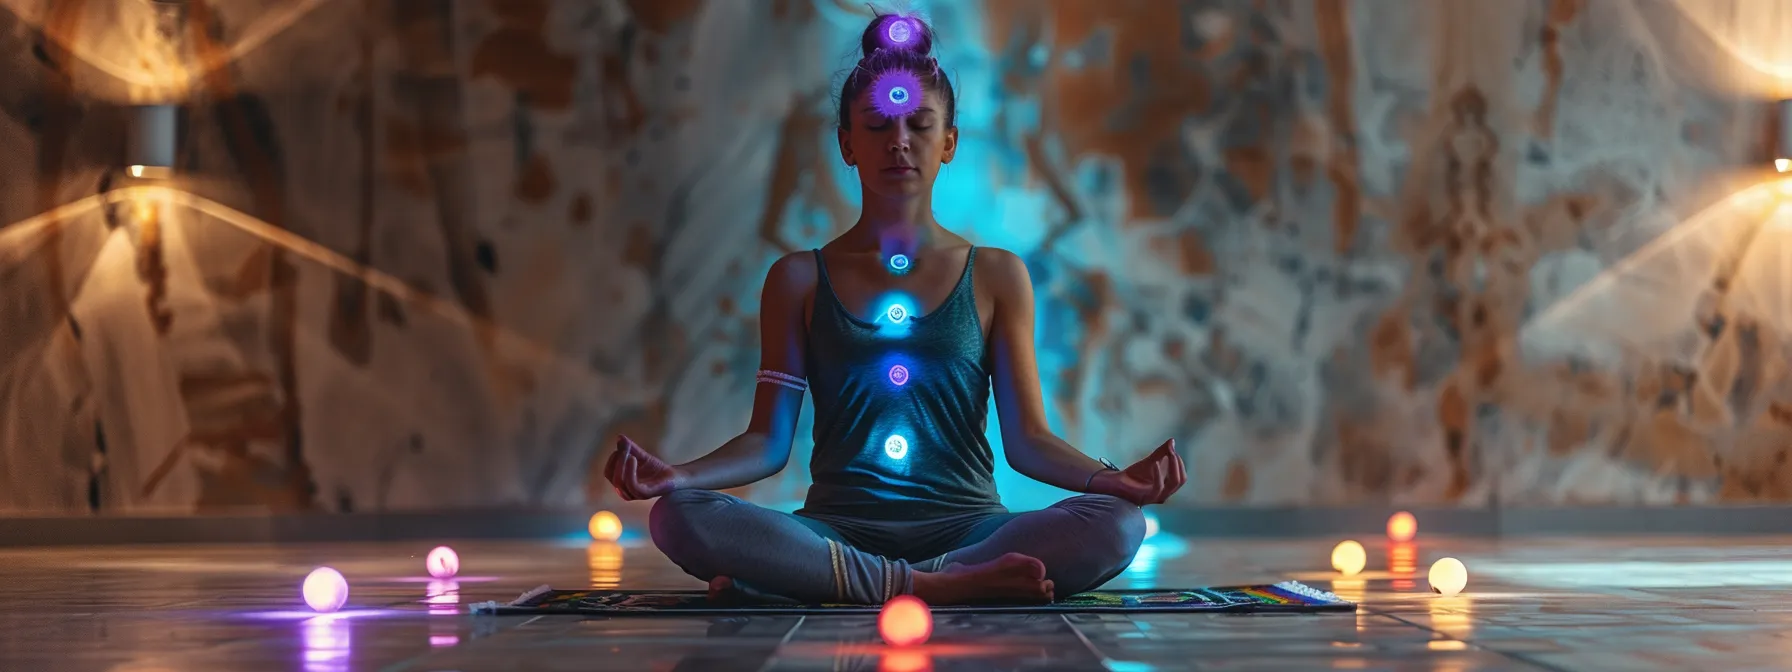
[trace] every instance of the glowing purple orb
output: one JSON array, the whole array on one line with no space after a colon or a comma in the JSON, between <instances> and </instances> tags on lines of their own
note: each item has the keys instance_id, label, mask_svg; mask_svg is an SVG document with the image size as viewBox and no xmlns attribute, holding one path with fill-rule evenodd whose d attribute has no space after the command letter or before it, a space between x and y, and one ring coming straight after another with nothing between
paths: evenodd
<instances>
[{"instance_id":1,"label":"glowing purple orb","mask_svg":"<svg viewBox=\"0 0 1792 672\"><path fill-rule=\"evenodd\" d=\"M903 386L908 382L910 374L909 370L903 365L894 365L889 372L889 378L891 382L897 386Z\"/></svg>"},{"instance_id":2,"label":"glowing purple orb","mask_svg":"<svg viewBox=\"0 0 1792 672\"><path fill-rule=\"evenodd\" d=\"M306 604L316 611L324 613L330 613L339 610L346 602L349 590L346 580L338 571L328 567L319 567L311 572L306 578L302 587L302 594Z\"/></svg>"},{"instance_id":3,"label":"glowing purple orb","mask_svg":"<svg viewBox=\"0 0 1792 672\"><path fill-rule=\"evenodd\" d=\"M924 99L922 83L918 76L904 69L894 69L878 75L873 81L870 93L872 107L882 116L892 119L902 118L912 114L920 108Z\"/></svg>"},{"instance_id":4,"label":"glowing purple orb","mask_svg":"<svg viewBox=\"0 0 1792 672\"><path fill-rule=\"evenodd\" d=\"M888 45L895 47L907 47L914 38L917 32L911 20L905 17L898 16L889 21L884 32Z\"/></svg>"},{"instance_id":5,"label":"glowing purple orb","mask_svg":"<svg viewBox=\"0 0 1792 672\"><path fill-rule=\"evenodd\" d=\"M430 551L426 559L426 567L429 574L436 578L448 578L458 574L459 562L458 556L454 550L446 546L440 546Z\"/></svg>"}]
</instances>

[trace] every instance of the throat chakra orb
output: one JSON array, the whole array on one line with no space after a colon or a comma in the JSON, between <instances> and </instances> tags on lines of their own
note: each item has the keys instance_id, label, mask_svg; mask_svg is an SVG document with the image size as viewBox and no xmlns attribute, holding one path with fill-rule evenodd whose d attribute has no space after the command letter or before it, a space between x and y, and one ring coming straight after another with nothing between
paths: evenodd
<instances>
[{"instance_id":1,"label":"throat chakra orb","mask_svg":"<svg viewBox=\"0 0 1792 672\"><path fill-rule=\"evenodd\" d=\"M886 316L892 323L901 324L905 322L908 317L908 312L901 304L896 304L890 306L886 311Z\"/></svg>"},{"instance_id":2,"label":"throat chakra orb","mask_svg":"<svg viewBox=\"0 0 1792 672\"><path fill-rule=\"evenodd\" d=\"M897 119L911 115L920 108L924 97L922 83L916 75L904 69L895 69L878 74L873 81L871 88L871 105L881 115L890 119Z\"/></svg>"},{"instance_id":3,"label":"throat chakra orb","mask_svg":"<svg viewBox=\"0 0 1792 672\"><path fill-rule=\"evenodd\" d=\"M894 365L889 372L889 380L895 385L899 387L904 385L909 381L910 373L908 369L902 365Z\"/></svg>"},{"instance_id":4,"label":"throat chakra orb","mask_svg":"<svg viewBox=\"0 0 1792 672\"><path fill-rule=\"evenodd\" d=\"M911 261L906 255L900 254L895 254L889 258L888 264L892 271L899 273L907 271L910 267Z\"/></svg>"},{"instance_id":5,"label":"throat chakra orb","mask_svg":"<svg viewBox=\"0 0 1792 672\"><path fill-rule=\"evenodd\" d=\"M906 439L900 435L892 435L886 441L884 445L884 449L886 453L891 459L900 460L905 457L909 447Z\"/></svg>"}]
</instances>

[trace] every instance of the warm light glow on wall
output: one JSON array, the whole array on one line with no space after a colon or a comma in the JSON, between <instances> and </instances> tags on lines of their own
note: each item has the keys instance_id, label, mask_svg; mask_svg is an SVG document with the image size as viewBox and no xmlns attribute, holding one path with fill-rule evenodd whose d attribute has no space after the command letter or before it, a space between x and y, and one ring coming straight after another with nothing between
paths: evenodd
<instances>
[{"instance_id":1,"label":"warm light glow on wall","mask_svg":"<svg viewBox=\"0 0 1792 672\"><path fill-rule=\"evenodd\" d=\"M1673 0L1691 24L1710 37L1716 45L1739 65L1762 75L1749 85L1765 97L1792 95L1792 42L1784 37L1792 34L1792 4L1775 0Z\"/></svg>"},{"instance_id":2,"label":"warm light glow on wall","mask_svg":"<svg viewBox=\"0 0 1792 672\"><path fill-rule=\"evenodd\" d=\"M1675 224L1620 261L1608 267L1535 316L1519 329L1519 347L1525 357L1551 361L1567 356L1594 364L1617 365L1623 358L1635 356L1692 366L1697 364L1698 340L1688 336L1700 328L1697 318L1701 303L1709 300L1714 277L1727 276L1722 301L1728 309L1752 316L1774 329L1792 329L1792 284L1784 281L1784 271L1792 266L1792 177L1775 177L1740 191Z\"/></svg>"},{"instance_id":3,"label":"warm light glow on wall","mask_svg":"<svg viewBox=\"0 0 1792 672\"><path fill-rule=\"evenodd\" d=\"M132 101L165 101L186 98L190 88L213 69L225 67L267 43L319 7L335 0L302 0L288 4L283 10L270 11L234 31L238 36L229 46L221 62L207 66L184 63L181 57L163 57L154 50L144 50L141 44L127 50L120 50L116 42L106 43L97 39L79 40L58 45L77 57L80 61L133 87ZM183 4L178 2L149 3L152 10L168 10ZM184 51L176 48L170 51L176 53ZM128 53L130 58L119 58Z\"/></svg>"}]
</instances>

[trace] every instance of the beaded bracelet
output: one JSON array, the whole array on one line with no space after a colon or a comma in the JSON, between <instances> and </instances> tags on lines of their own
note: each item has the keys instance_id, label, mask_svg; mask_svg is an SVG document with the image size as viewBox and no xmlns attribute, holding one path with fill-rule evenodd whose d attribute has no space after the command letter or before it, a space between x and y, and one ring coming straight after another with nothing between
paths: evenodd
<instances>
[{"instance_id":1,"label":"beaded bracelet","mask_svg":"<svg viewBox=\"0 0 1792 672\"><path fill-rule=\"evenodd\" d=\"M759 370L755 379L760 383L768 383L781 386L801 392L806 390L807 384L805 380L796 376L771 370Z\"/></svg>"},{"instance_id":2,"label":"beaded bracelet","mask_svg":"<svg viewBox=\"0 0 1792 672\"><path fill-rule=\"evenodd\" d=\"M1092 473L1086 481L1084 491L1087 492L1092 484L1093 478L1101 473L1108 471L1120 471L1119 468L1106 458L1099 458L1099 462L1103 465L1104 468Z\"/></svg>"}]
</instances>

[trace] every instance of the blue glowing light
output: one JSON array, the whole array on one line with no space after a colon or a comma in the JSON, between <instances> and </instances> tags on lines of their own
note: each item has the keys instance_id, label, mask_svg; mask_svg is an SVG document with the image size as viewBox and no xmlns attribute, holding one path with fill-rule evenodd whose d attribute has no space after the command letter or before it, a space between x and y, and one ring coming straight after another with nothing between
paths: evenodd
<instances>
[{"instance_id":1,"label":"blue glowing light","mask_svg":"<svg viewBox=\"0 0 1792 672\"><path fill-rule=\"evenodd\" d=\"M886 311L886 316L893 324L901 324L905 322L908 317L908 312L906 308L900 304L892 304Z\"/></svg>"},{"instance_id":2,"label":"blue glowing light","mask_svg":"<svg viewBox=\"0 0 1792 672\"><path fill-rule=\"evenodd\" d=\"M888 261L889 267L894 271L899 273L907 270L910 266L910 260L905 254L894 254Z\"/></svg>"},{"instance_id":3,"label":"blue glowing light","mask_svg":"<svg viewBox=\"0 0 1792 672\"><path fill-rule=\"evenodd\" d=\"M892 367L889 371L889 380L895 385L900 387L904 385L908 382L910 375L909 370L904 366L899 364Z\"/></svg>"},{"instance_id":4,"label":"blue glowing light","mask_svg":"<svg viewBox=\"0 0 1792 672\"><path fill-rule=\"evenodd\" d=\"M885 452L891 459L900 460L905 457L909 447L906 439L900 435L892 435L885 441L884 448Z\"/></svg>"}]
</instances>

